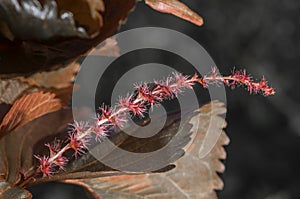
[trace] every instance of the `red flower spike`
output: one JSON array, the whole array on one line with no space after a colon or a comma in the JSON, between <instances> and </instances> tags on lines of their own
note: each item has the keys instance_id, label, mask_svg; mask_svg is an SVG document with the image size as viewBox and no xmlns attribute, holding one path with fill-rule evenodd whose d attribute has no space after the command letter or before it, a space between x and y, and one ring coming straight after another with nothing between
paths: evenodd
<instances>
[{"instance_id":1,"label":"red flower spike","mask_svg":"<svg viewBox=\"0 0 300 199\"><path fill-rule=\"evenodd\" d=\"M269 88L269 87L266 89L264 89L264 96L274 95L275 93L275 92L274 88Z\"/></svg>"},{"instance_id":2,"label":"red flower spike","mask_svg":"<svg viewBox=\"0 0 300 199\"><path fill-rule=\"evenodd\" d=\"M211 77L209 78L215 83L217 83L218 82L220 77L218 73L216 68L214 68L216 67L212 68L212 70L210 74L211 75L207 75Z\"/></svg>"},{"instance_id":3,"label":"red flower spike","mask_svg":"<svg viewBox=\"0 0 300 199\"><path fill-rule=\"evenodd\" d=\"M113 125L113 127L120 126L120 127L124 127L124 126L127 122L127 115L123 113L114 113L115 116L112 118L115 120L111 121Z\"/></svg>"},{"instance_id":4,"label":"red flower spike","mask_svg":"<svg viewBox=\"0 0 300 199\"><path fill-rule=\"evenodd\" d=\"M65 157L61 155L56 158L55 159L53 163L54 164L59 167L60 170L63 170L65 165L68 163L68 159Z\"/></svg>"},{"instance_id":5,"label":"red flower spike","mask_svg":"<svg viewBox=\"0 0 300 199\"><path fill-rule=\"evenodd\" d=\"M101 141L105 138L108 137L108 126L107 128L104 124L100 125L95 124L95 126L94 124L91 128L91 132L93 132L96 136L96 141Z\"/></svg>"},{"instance_id":6,"label":"red flower spike","mask_svg":"<svg viewBox=\"0 0 300 199\"><path fill-rule=\"evenodd\" d=\"M112 115L112 109L110 107L103 104L100 108L99 106L99 110L101 111L101 116L100 114L101 119L105 119L109 120Z\"/></svg>"},{"instance_id":7,"label":"red flower spike","mask_svg":"<svg viewBox=\"0 0 300 199\"><path fill-rule=\"evenodd\" d=\"M134 102L132 99L132 95L131 95L124 98L120 98L119 101L119 105L122 109L123 108L127 109L133 113L133 116L136 116L143 117L145 112L147 111L147 109L143 103L142 101Z\"/></svg>"},{"instance_id":8,"label":"red flower spike","mask_svg":"<svg viewBox=\"0 0 300 199\"><path fill-rule=\"evenodd\" d=\"M190 81L194 82L194 83L198 82L199 76L195 73L190 79Z\"/></svg>"},{"instance_id":9,"label":"red flower spike","mask_svg":"<svg viewBox=\"0 0 300 199\"><path fill-rule=\"evenodd\" d=\"M44 145L48 147L50 152L50 156L51 156L57 153L61 150L62 143L61 140L54 138L56 139L52 142L54 143L48 144L50 143Z\"/></svg>"},{"instance_id":10,"label":"red flower spike","mask_svg":"<svg viewBox=\"0 0 300 199\"><path fill-rule=\"evenodd\" d=\"M254 82L251 75L248 75L245 70L242 71L232 71L232 75L231 75L227 77L220 77L225 84L233 89L234 88L237 86L241 86L242 85L246 86L250 94L255 93L255 94L260 92L265 96L273 95L275 94L275 90L267 84L267 82L264 76L260 82Z\"/></svg>"},{"instance_id":11,"label":"red flower spike","mask_svg":"<svg viewBox=\"0 0 300 199\"><path fill-rule=\"evenodd\" d=\"M79 121L80 122L74 121L73 125L72 123L71 126L71 130L72 132L80 134L84 132L88 129L89 125L87 122Z\"/></svg>"},{"instance_id":12,"label":"red flower spike","mask_svg":"<svg viewBox=\"0 0 300 199\"><path fill-rule=\"evenodd\" d=\"M224 80L222 81L226 83L225 84L233 89L238 85L240 84L240 71L236 71L234 68L232 71L232 74L226 79L227 78L223 78Z\"/></svg>"},{"instance_id":13,"label":"red flower spike","mask_svg":"<svg viewBox=\"0 0 300 199\"><path fill-rule=\"evenodd\" d=\"M158 102L162 101L163 99L160 95L159 93L155 93L150 90L147 84L141 84L143 85L139 85L135 86L137 90L138 94L137 98L138 98L150 104L151 108L152 107Z\"/></svg>"},{"instance_id":14,"label":"red flower spike","mask_svg":"<svg viewBox=\"0 0 300 199\"><path fill-rule=\"evenodd\" d=\"M69 136L69 144L70 148L71 148L75 151L75 155L77 158L77 155L84 154L86 149L87 149L87 144L89 140L90 136L91 135L86 135L82 137L78 136L80 135L75 133L70 133Z\"/></svg>"},{"instance_id":15,"label":"red flower spike","mask_svg":"<svg viewBox=\"0 0 300 199\"><path fill-rule=\"evenodd\" d=\"M271 87L269 87L267 82L264 76L260 82L259 81L260 90L263 92L264 96L274 95L275 94L275 90Z\"/></svg>"},{"instance_id":16,"label":"red flower spike","mask_svg":"<svg viewBox=\"0 0 300 199\"><path fill-rule=\"evenodd\" d=\"M180 74L181 73L173 73L175 80L176 85L179 87L187 88L192 89L192 87L194 84L194 82L190 81L189 76Z\"/></svg>"},{"instance_id":17,"label":"red flower spike","mask_svg":"<svg viewBox=\"0 0 300 199\"><path fill-rule=\"evenodd\" d=\"M51 157L53 157L59 152L60 152L62 144L62 141L58 139L55 139L53 143L51 144L47 144L45 145L49 148L50 154L49 162L51 159ZM60 168L58 169L63 169L67 162L68 162L67 158L66 158L61 155L60 154L57 158L56 156L52 163L57 166Z\"/></svg>"},{"instance_id":18,"label":"red flower spike","mask_svg":"<svg viewBox=\"0 0 300 199\"><path fill-rule=\"evenodd\" d=\"M198 80L198 84L199 82L201 84L203 88L208 88L208 84L205 79L206 78L199 78Z\"/></svg>"},{"instance_id":19,"label":"red flower spike","mask_svg":"<svg viewBox=\"0 0 300 199\"><path fill-rule=\"evenodd\" d=\"M173 73L175 84L174 82L175 88L175 90L177 93L182 92L183 87L184 88L193 89L193 85L195 84L195 81L191 80L189 76L185 75L183 75L179 73L175 72L177 73Z\"/></svg>"},{"instance_id":20,"label":"red flower spike","mask_svg":"<svg viewBox=\"0 0 300 199\"><path fill-rule=\"evenodd\" d=\"M128 112L132 112L136 116L143 116L148 109L150 104L152 108L155 104L164 100L171 99L175 97L186 88L192 89L194 84L197 83L201 84L205 89L211 84L215 84L217 85L222 82L226 85L232 88L239 86L245 86L250 93L260 93L265 96L274 95L275 91L268 83L264 77L260 82L255 82L250 75L246 74L246 70L240 71L233 70L231 75L227 76L222 76L218 74L216 68L213 68L210 74L200 77L196 74L193 76L187 76L179 73L175 73L164 81L155 81L153 85L144 83L145 84L136 85L137 92L124 98L120 98L118 106L113 108L103 105L100 107L101 113L97 118L97 122L92 126L84 122L74 122L69 134L69 142L62 148L62 142L55 140L53 144L46 144L50 151L50 157L45 156L43 157L35 156L39 161L40 164L36 173L41 173L45 176L51 176L57 168L63 169L68 160L62 155L71 148L75 151L75 157L86 152L87 146L93 132L96 136L96 140L100 141L109 136L109 132L118 125L123 125L127 122Z\"/></svg>"},{"instance_id":21,"label":"red flower spike","mask_svg":"<svg viewBox=\"0 0 300 199\"><path fill-rule=\"evenodd\" d=\"M159 94L162 99L172 99L176 96L174 92L172 91L170 87L165 86L161 84L157 84L156 83L157 89L155 89L155 91L159 90L160 91Z\"/></svg>"},{"instance_id":22,"label":"red flower spike","mask_svg":"<svg viewBox=\"0 0 300 199\"><path fill-rule=\"evenodd\" d=\"M116 113L115 108L113 110L111 107L103 105L104 106L99 107L99 109L101 112L102 113L98 115L98 120L97 125L100 125L101 123L101 121L107 120L107 122L104 122L104 124L112 126L112 128L115 128L117 126L123 126L126 121L127 121L124 115L125 114L120 114Z\"/></svg>"},{"instance_id":23,"label":"red flower spike","mask_svg":"<svg viewBox=\"0 0 300 199\"><path fill-rule=\"evenodd\" d=\"M176 97L176 94L175 94L170 86L172 81L173 81L173 79L172 77L168 77L165 81L160 81L162 82L155 81L154 84L155 82L155 87L154 92L158 93L162 99L162 100L167 99L172 99Z\"/></svg>"},{"instance_id":24,"label":"red flower spike","mask_svg":"<svg viewBox=\"0 0 300 199\"><path fill-rule=\"evenodd\" d=\"M37 155L33 156L38 159L39 163L39 165L38 169L43 175L43 177L48 177L53 175L54 173L54 167L55 165L53 163L49 162L49 157L43 156L44 157L36 156Z\"/></svg>"}]
</instances>

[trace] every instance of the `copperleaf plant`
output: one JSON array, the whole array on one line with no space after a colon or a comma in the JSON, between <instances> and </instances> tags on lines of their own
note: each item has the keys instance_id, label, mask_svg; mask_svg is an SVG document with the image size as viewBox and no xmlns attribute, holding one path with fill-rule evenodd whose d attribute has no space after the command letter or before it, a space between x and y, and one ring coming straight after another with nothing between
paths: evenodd
<instances>
[{"instance_id":1,"label":"copperleaf plant","mask_svg":"<svg viewBox=\"0 0 300 199\"><path fill-rule=\"evenodd\" d=\"M75 1L69 0L24 0L20 1L16 0L3 0L0 4L0 51L2 55L0 62L0 72L2 76L20 74L30 74L36 71L40 71L56 69L76 59L80 56L99 44L114 33L138 1L136 0L79 0ZM202 18L183 4L176 0L163 0L153 1L147 0L146 3L155 9L162 12L171 13L175 15L199 25L202 25ZM43 23L47 23L46 27Z\"/></svg>"},{"instance_id":2,"label":"copperleaf plant","mask_svg":"<svg viewBox=\"0 0 300 199\"><path fill-rule=\"evenodd\" d=\"M213 101L196 110L190 111L185 119L181 128L177 129L180 117L176 111L172 112L161 132L147 139L138 139L123 132L116 126L125 124L130 117L144 118L140 122L141 127L148 122L146 114L155 104L174 99L186 89L192 89L196 83L206 88L211 85L222 83L230 87L245 86L250 93L260 93L266 96L276 93L264 78L257 83L244 71L233 71L229 76L222 76L213 69L210 74L201 77L197 75L189 76L176 73L164 80L155 82L151 85L144 83L135 86L135 92L122 97L114 107L100 106L101 112L93 123L74 121L69 103L71 94L76 85L72 83L80 67L76 60L113 34L136 4L136 0L23 0L2 0L0 4L0 160L0 198L29 198L33 196L25 189L31 186L51 181L68 183L82 186L95 198L217 198L215 191L223 189L223 183L218 174L224 172L225 166L221 161L227 157L223 146L229 145L229 139L223 130L226 126L226 121L221 117L227 110L221 102ZM158 149L166 145L171 139L178 141L172 145L167 157L161 161L165 166L158 170L151 167L145 168L148 172L134 171L124 171L125 166L141 164L145 158L152 159L150 155L129 163L120 163L118 168L111 168L94 156L96 153L107 161L117 162L122 158L115 149L107 150L107 143L111 142L127 151L141 153ZM200 26L204 22L199 15L177 0L145 0L146 4L160 12L172 14ZM209 127L211 131L222 132L215 145L208 155L200 158L199 152ZM116 41L110 39L105 45L93 51L95 55L118 56ZM93 145L89 143L93 137L99 144ZM133 129L133 134L138 134L140 129Z\"/></svg>"}]
</instances>

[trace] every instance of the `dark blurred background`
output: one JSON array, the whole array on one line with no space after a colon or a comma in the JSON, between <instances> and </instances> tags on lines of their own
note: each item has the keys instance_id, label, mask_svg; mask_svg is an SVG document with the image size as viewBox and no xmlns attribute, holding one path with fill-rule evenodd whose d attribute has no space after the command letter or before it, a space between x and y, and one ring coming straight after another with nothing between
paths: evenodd
<instances>
[{"instance_id":1,"label":"dark blurred background","mask_svg":"<svg viewBox=\"0 0 300 199\"><path fill-rule=\"evenodd\" d=\"M138 3L135 11L131 13L126 24L122 26L121 31L133 28L148 26L154 26L170 28L184 33L196 40L208 51L220 70L222 74L228 74L233 67L240 69L245 68L250 73L257 77L264 75L275 88L277 92L275 96L266 98L259 96L252 96L242 89L237 89L233 91L227 90L228 112L227 116L228 126L226 131L232 141L226 149L228 153L228 157L226 161L226 173L221 175L225 183L225 189L217 193L220 199L287 199L300 198L300 163L298 152L300 152L300 112L298 80L300 76L300 68L298 68L300 53L300 0L241 0L237 1L231 0L185 0L184 2L204 17L205 25L199 28L187 22L172 16L158 13L147 6L142 2ZM82 189L70 185L50 184L52 195L46 194L45 185L32 188L37 198L84 198ZM63 193L59 190L69 190L69 193Z\"/></svg>"}]
</instances>

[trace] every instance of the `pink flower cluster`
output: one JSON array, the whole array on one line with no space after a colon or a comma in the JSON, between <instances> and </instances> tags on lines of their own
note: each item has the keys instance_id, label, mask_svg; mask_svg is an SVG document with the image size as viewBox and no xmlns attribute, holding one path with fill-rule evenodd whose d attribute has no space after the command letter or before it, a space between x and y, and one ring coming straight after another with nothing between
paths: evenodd
<instances>
[{"instance_id":1,"label":"pink flower cluster","mask_svg":"<svg viewBox=\"0 0 300 199\"><path fill-rule=\"evenodd\" d=\"M118 126L122 126L126 124L128 119L132 116L144 117L145 113L156 104L166 100L175 98L186 89L193 89L193 85L199 83L205 88L213 84L217 85L222 83L234 89L237 86L245 86L250 93L261 93L265 96L273 95L275 92L273 88L269 86L264 77L260 82L255 82L251 76L247 74L245 70L241 71L233 71L231 75L227 76L222 76L218 74L216 69L212 69L211 73L200 78L196 73L194 76L183 75L179 73L174 73L163 81L156 81L150 85L146 83L135 85L136 92L129 94L125 97L119 99L119 103L114 107L110 107L103 105L98 109L102 112L98 116L96 121L94 124L90 124L83 122L76 122L70 127L68 141L63 147L63 141L55 140L53 144L49 144L45 145L49 148L49 156L35 156L39 162L39 166L36 173L40 173L44 176L50 176L54 174L58 171L64 168L68 161L64 154L67 150L73 150L75 157L86 152L88 147L88 144L94 133L96 140L100 141L109 136L109 132Z\"/></svg>"}]
</instances>

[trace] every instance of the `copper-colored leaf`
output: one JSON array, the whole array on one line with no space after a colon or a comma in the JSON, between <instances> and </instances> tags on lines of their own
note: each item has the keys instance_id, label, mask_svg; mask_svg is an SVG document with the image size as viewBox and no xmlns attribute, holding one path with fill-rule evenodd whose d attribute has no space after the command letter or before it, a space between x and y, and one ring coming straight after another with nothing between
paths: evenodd
<instances>
[{"instance_id":1,"label":"copper-colored leaf","mask_svg":"<svg viewBox=\"0 0 300 199\"><path fill-rule=\"evenodd\" d=\"M165 173L163 173L116 176L110 177L88 179L70 180L64 182L77 184L87 188L94 196L106 198L135 199L149 198L150 199L167 199L178 198L201 199L209 199L216 198L215 190L219 190L223 188L223 182L218 176L216 172L224 172L224 166L220 160L227 158L223 146L229 144L229 139L222 130L226 126L225 120L218 116L224 113L225 109L222 103L214 102L211 104L206 105L200 109L200 113L191 120L191 122L196 124L199 119L199 127L193 139L191 147L187 149L186 154L176 162L176 168ZM203 139L207 133L209 128L214 131L218 131L222 132L216 144L207 156L203 158L199 158L199 151L203 145ZM197 128L194 126L194 132ZM211 108L213 104L213 111Z\"/></svg>"},{"instance_id":2,"label":"copper-colored leaf","mask_svg":"<svg viewBox=\"0 0 300 199\"><path fill-rule=\"evenodd\" d=\"M67 66L54 71L36 73L28 77L19 77L20 81L28 83L30 86L34 86L48 88L62 89L71 86L75 78L75 74L79 71L80 66L77 62L73 62Z\"/></svg>"},{"instance_id":3,"label":"copper-colored leaf","mask_svg":"<svg viewBox=\"0 0 300 199\"><path fill-rule=\"evenodd\" d=\"M25 90L29 88L29 85L20 81L16 79L0 79L0 103L13 104L13 103Z\"/></svg>"},{"instance_id":4,"label":"copper-colored leaf","mask_svg":"<svg viewBox=\"0 0 300 199\"><path fill-rule=\"evenodd\" d=\"M65 107L69 106L71 101L72 93L76 87L76 86L71 85L65 88L57 89L45 89L45 92L51 91L50 92L55 94L56 96L56 98L60 99L62 106Z\"/></svg>"},{"instance_id":5,"label":"copper-colored leaf","mask_svg":"<svg viewBox=\"0 0 300 199\"><path fill-rule=\"evenodd\" d=\"M3 94L4 99L9 98L13 101L22 94L30 93L39 91L50 92L56 94L56 98L60 99L63 106L69 105L72 93L74 89L74 85L73 83L76 74L79 70L80 66L78 62L74 62L63 68L60 68L56 70L48 72L38 72L28 77L21 76L15 77L9 80L3 80L2 87L8 87L4 90L8 92ZM11 87L15 88L16 93L12 92L12 88ZM16 95L10 95L11 92ZM18 92L18 88L21 90Z\"/></svg>"},{"instance_id":6,"label":"copper-colored leaf","mask_svg":"<svg viewBox=\"0 0 300 199\"><path fill-rule=\"evenodd\" d=\"M203 19L199 15L184 4L177 0L145 0L146 4L148 5L154 9L160 12L171 14L195 24L199 26L203 25Z\"/></svg>"},{"instance_id":7,"label":"copper-colored leaf","mask_svg":"<svg viewBox=\"0 0 300 199\"><path fill-rule=\"evenodd\" d=\"M23 96L14 103L12 107L6 115L3 120L0 126L0 139L4 136L10 131L25 124L34 119L46 114L57 110L61 108L61 104L59 100L55 98L55 95L50 93L36 92L35 93L31 93Z\"/></svg>"},{"instance_id":8,"label":"copper-colored leaf","mask_svg":"<svg viewBox=\"0 0 300 199\"><path fill-rule=\"evenodd\" d=\"M0 198L3 199L31 199L32 197L32 196L28 191L14 186L0 179Z\"/></svg>"},{"instance_id":9,"label":"copper-colored leaf","mask_svg":"<svg viewBox=\"0 0 300 199\"><path fill-rule=\"evenodd\" d=\"M100 56L116 57L120 56L120 51L117 42L115 38L108 38L107 40L106 38L104 45L100 46L98 46L92 50L89 54L89 55Z\"/></svg>"}]
</instances>

